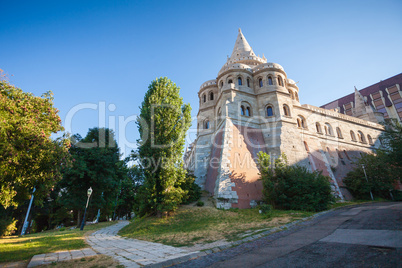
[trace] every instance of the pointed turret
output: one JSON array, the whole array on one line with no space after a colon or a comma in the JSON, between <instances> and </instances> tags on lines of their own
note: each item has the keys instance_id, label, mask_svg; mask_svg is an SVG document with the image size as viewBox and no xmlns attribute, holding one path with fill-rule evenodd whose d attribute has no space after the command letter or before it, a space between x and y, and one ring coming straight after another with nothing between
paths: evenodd
<instances>
[{"instance_id":1,"label":"pointed turret","mask_svg":"<svg viewBox=\"0 0 402 268\"><path fill-rule=\"evenodd\" d=\"M237 37L233 51L229 60L235 62L241 58L244 57L255 56L255 55L251 47L244 36L240 28L239 27L239 32Z\"/></svg>"},{"instance_id":2,"label":"pointed turret","mask_svg":"<svg viewBox=\"0 0 402 268\"><path fill-rule=\"evenodd\" d=\"M240 28L239 28L237 37L231 56L227 58L227 61L218 74L218 75L227 70L231 68L239 68L238 64L242 64L243 68L249 68L263 63L267 63L265 56L262 58L256 55L247 41L242 32Z\"/></svg>"}]
</instances>

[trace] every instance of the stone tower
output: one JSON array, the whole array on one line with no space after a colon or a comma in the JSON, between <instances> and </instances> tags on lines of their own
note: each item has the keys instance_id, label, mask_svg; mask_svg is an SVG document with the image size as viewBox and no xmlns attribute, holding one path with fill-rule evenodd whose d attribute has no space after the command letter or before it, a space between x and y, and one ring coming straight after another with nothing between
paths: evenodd
<instances>
[{"instance_id":1,"label":"stone tower","mask_svg":"<svg viewBox=\"0 0 402 268\"><path fill-rule=\"evenodd\" d=\"M185 166L194 172L198 184L216 198L217 206L223 208L248 208L262 198L262 187L256 162L258 152L263 151L270 154L272 159L278 157L281 153L285 153L290 164L302 165L314 170L318 169L331 178L334 194L341 198L346 194L341 191L341 181L347 169L350 169L351 161L339 161L344 158L339 152L350 152L347 157L364 151L369 152L371 147L376 146L375 141L382 129L381 125L309 105L301 105L299 101L299 89L294 81L288 78L281 64L267 62L267 58L256 56L240 29L232 53L215 78L202 84L198 93L200 103L197 118L197 138L190 146L185 155ZM356 146L355 142L344 139L342 131L357 131L352 128L358 128L364 138L368 135L373 143L362 142ZM339 165L343 168L338 177L334 169Z\"/></svg>"}]
</instances>

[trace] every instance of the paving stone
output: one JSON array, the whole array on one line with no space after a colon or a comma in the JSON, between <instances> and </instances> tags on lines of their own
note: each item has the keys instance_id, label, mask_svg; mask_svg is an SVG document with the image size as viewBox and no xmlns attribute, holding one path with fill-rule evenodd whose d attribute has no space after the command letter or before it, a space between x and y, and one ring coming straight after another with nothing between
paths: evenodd
<instances>
[{"instance_id":1,"label":"paving stone","mask_svg":"<svg viewBox=\"0 0 402 268\"><path fill-rule=\"evenodd\" d=\"M81 250L84 255L87 256L91 256L96 255L96 252L90 248L86 248Z\"/></svg>"},{"instance_id":2,"label":"paving stone","mask_svg":"<svg viewBox=\"0 0 402 268\"><path fill-rule=\"evenodd\" d=\"M71 253L71 257L72 259L76 259L80 258L85 257L85 256L81 250L71 250L70 253Z\"/></svg>"}]
</instances>

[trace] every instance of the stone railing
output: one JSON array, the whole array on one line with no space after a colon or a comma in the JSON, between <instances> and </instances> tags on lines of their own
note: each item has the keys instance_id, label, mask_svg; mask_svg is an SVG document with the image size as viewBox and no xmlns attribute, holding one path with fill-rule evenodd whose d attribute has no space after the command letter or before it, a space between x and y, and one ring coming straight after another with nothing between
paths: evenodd
<instances>
[{"instance_id":1,"label":"stone railing","mask_svg":"<svg viewBox=\"0 0 402 268\"><path fill-rule=\"evenodd\" d=\"M368 127L373 127L383 129L383 126L379 124L361 119L351 116L340 113L322 108L307 104L303 104L301 107L308 109L312 111L320 113L326 115L349 121L363 125L370 126Z\"/></svg>"}]
</instances>

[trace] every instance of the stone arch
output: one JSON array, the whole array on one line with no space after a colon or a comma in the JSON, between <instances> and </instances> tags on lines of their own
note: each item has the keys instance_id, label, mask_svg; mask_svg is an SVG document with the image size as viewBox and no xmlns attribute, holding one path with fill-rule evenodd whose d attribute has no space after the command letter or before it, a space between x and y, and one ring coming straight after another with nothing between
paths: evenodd
<instances>
[{"instance_id":1,"label":"stone arch","mask_svg":"<svg viewBox=\"0 0 402 268\"><path fill-rule=\"evenodd\" d=\"M283 80L281 76L279 74L278 77L278 84L279 86L283 86Z\"/></svg>"},{"instance_id":2,"label":"stone arch","mask_svg":"<svg viewBox=\"0 0 402 268\"><path fill-rule=\"evenodd\" d=\"M372 145L374 144L373 141L372 137L368 134L367 136L368 142L371 146Z\"/></svg>"},{"instance_id":3,"label":"stone arch","mask_svg":"<svg viewBox=\"0 0 402 268\"><path fill-rule=\"evenodd\" d=\"M289 107L287 104L283 104L283 111L285 116L289 116L290 118L291 115Z\"/></svg>"},{"instance_id":4,"label":"stone arch","mask_svg":"<svg viewBox=\"0 0 402 268\"><path fill-rule=\"evenodd\" d=\"M350 133L351 139L352 141L356 141L356 137L354 132L351 130Z\"/></svg>"},{"instance_id":5,"label":"stone arch","mask_svg":"<svg viewBox=\"0 0 402 268\"><path fill-rule=\"evenodd\" d=\"M210 122L209 119L205 119L204 122L203 126L204 124L204 129L208 129L212 126L210 126Z\"/></svg>"},{"instance_id":6,"label":"stone arch","mask_svg":"<svg viewBox=\"0 0 402 268\"><path fill-rule=\"evenodd\" d=\"M336 127L337 137L339 138L343 138L341 130L339 127Z\"/></svg>"},{"instance_id":7,"label":"stone arch","mask_svg":"<svg viewBox=\"0 0 402 268\"><path fill-rule=\"evenodd\" d=\"M317 133L318 133L322 134L322 131L321 126L319 122L316 122L316 129Z\"/></svg>"},{"instance_id":8,"label":"stone arch","mask_svg":"<svg viewBox=\"0 0 402 268\"><path fill-rule=\"evenodd\" d=\"M333 136L333 130L331 125L327 122L326 121L324 128L325 126L325 134L329 136Z\"/></svg>"},{"instance_id":9,"label":"stone arch","mask_svg":"<svg viewBox=\"0 0 402 268\"><path fill-rule=\"evenodd\" d=\"M268 85L273 85L273 80L271 75L269 75L268 78Z\"/></svg>"},{"instance_id":10,"label":"stone arch","mask_svg":"<svg viewBox=\"0 0 402 268\"><path fill-rule=\"evenodd\" d=\"M238 76L237 78L238 84L239 86L243 85L243 80L241 76Z\"/></svg>"},{"instance_id":11,"label":"stone arch","mask_svg":"<svg viewBox=\"0 0 402 268\"><path fill-rule=\"evenodd\" d=\"M307 129L307 125L306 120L302 115L298 115L297 120L298 127L302 128Z\"/></svg>"},{"instance_id":12,"label":"stone arch","mask_svg":"<svg viewBox=\"0 0 402 268\"><path fill-rule=\"evenodd\" d=\"M267 118L268 117L270 117L274 115L274 108L272 104L267 104L265 108Z\"/></svg>"},{"instance_id":13,"label":"stone arch","mask_svg":"<svg viewBox=\"0 0 402 268\"><path fill-rule=\"evenodd\" d=\"M240 103L242 104L241 105L240 107L241 111L241 115L249 117L252 116L252 111L251 106L248 102L244 101Z\"/></svg>"},{"instance_id":14,"label":"stone arch","mask_svg":"<svg viewBox=\"0 0 402 268\"><path fill-rule=\"evenodd\" d=\"M359 142L362 143L367 143L365 137L366 136L362 133L363 132L359 130L357 133Z\"/></svg>"}]
</instances>

